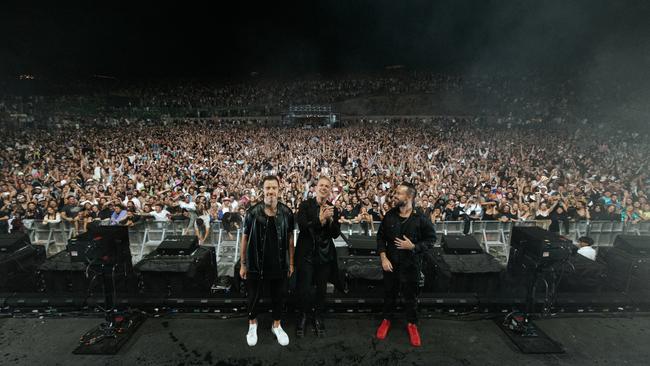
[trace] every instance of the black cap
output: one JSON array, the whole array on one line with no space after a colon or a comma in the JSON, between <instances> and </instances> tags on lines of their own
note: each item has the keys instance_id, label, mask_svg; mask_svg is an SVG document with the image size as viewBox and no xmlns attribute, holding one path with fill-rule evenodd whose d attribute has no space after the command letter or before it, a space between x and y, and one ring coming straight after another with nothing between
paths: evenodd
<instances>
[{"instance_id":1,"label":"black cap","mask_svg":"<svg viewBox=\"0 0 650 366\"><path fill-rule=\"evenodd\" d=\"M594 240L591 238L587 236L583 236L578 239L578 242L586 243L587 244L590 246L594 244Z\"/></svg>"}]
</instances>

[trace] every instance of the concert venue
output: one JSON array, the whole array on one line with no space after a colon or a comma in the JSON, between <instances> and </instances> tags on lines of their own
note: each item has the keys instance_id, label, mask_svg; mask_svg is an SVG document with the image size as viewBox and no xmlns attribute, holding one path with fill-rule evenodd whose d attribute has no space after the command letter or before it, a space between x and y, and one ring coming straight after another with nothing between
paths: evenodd
<instances>
[{"instance_id":1,"label":"concert venue","mask_svg":"<svg viewBox=\"0 0 650 366\"><path fill-rule=\"evenodd\" d=\"M647 365L650 358L650 128L650 2L644 0L506 1L431 0L427 1L350 0L252 3L54 2L38 5L23 1L3 3L0 23L0 365Z\"/></svg>"}]
</instances>

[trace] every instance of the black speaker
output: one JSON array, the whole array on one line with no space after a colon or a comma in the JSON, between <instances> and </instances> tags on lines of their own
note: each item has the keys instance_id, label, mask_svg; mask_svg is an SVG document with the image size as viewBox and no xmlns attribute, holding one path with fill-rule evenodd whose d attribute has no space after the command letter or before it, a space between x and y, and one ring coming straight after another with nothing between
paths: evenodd
<instances>
[{"instance_id":1,"label":"black speaker","mask_svg":"<svg viewBox=\"0 0 650 366\"><path fill-rule=\"evenodd\" d=\"M607 268L603 263L592 260L579 254L575 254L565 263L562 269L563 273L559 287L559 291L570 292L598 292L603 288L607 277Z\"/></svg>"},{"instance_id":2,"label":"black speaker","mask_svg":"<svg viewBox=\"0 0 650 366\"><path fill-rule=\"evenodd\" d=\"M8 253L0 254L0 292L36 292L40 286L38 282L37 270L38 266L44 261L46 256L44 247L39 245L25 245L16 250L12 251Z\"/></svg>"},{"instance_id":3,"label":"black speaker","mask_svg":"<svg viewBox=\"0 0 650 366\"><path fill-rule=\"evenodd\" d=\"M376 295L383 294L383 271L381 265L380 256L375 256L351 255L349 256L339 256L339 272L343 277L343 281L348 289L350 294L356 295L371 294Z\"/></svg>"},{"instance_id":4,"label":"black speaker","mask_svg":"<svg viewBox=\"0 0 650 366\"><path fill-rule=\"evenodd\" d=\"M131 266L132 261L129 242L128 227L119 225L111 226L99 225L101 226L90 226L87 232L81 234L74 238L69 240L67 247L67 251L70 255L71 261L95 264L113 265L122 264Z\"/></svg>"},{"instance_id":5,"label":"black speaker","mask_svg":"<svg viewBox=\"0 0 650 366\"><path fill-rule=\"evenodd\" d=\"M551 232L538 227L519 227L515 226L512 230L511 239L511 252L510 261L519 261L524 260L536 267L551 264L568 260L574 251L574 246L572 242L556 233Z\"/></svg>"},{"instance_id":6,"label":"black speaker","mask_svg":"<svg viewBox=\"0 0 650 366\"><path fill-rule=\"evenodd\" d=\"M644 255L632 254L625 250L619 247L615 247L598 256L607 266L607 271L608 283L611 288L619 291L640 290L645 290L650 289L650 257Z\"/></svg>"},{"instance_id":7,"label":"black speaker","mask_svg":"<svg viewBox=\"0 0 650 366\"><path fill-rule=\"evenodd\" d=\"M342 235L347 244L351 254L356 255L373 255L377 254L377 240L375 236L371 236L359 234L354 234L347 236Z\"/></svg>"},{"instance_id":8,"label":"black speaker","mask_svg":"<svg viewBox=\"0 0 650 366\"><path fill-rule=\"evenodd\" d=\"M164 238L160 245L156 248L156 252L161 255L189 255L193 252L198 248L198 237L195 235L169 235Z\"/></svg>"},{"instance_id":9,"label":"black speaker","mask_svg":"<svg viewBox=\"0 0 650 366\"><path fill-rule=\"evenodd\" d=\"M432 253L429 262L433 266L431 274L429 271L425 272L425 291L437 292L462 293L468 292L485 294L496 293L500 286L500 278L503 268L499 262L492 256L486 253L454 255L456 254L444 254L439 253Z\"/></svg>"},{"instance_id":10,"label":"black speaker","mask_svg":"<svg viewBox=\"0 0 650 366\"><path fill-rule=\"evenodd\" d=\"M73 261L71 255L66 251L62 251L45 260L38 268L43 286L45 292L50 294L73 293L95 295L101 295L103 292L101 276L98 266L90 266L86 263L78 261ZM137 281L130 261L126 264L120 264L116 266L114 274L116 291L119 293L136 293Z\"/></svg>"},{"instance_id":11,"label":"black speaker","mask_svg":"<svg viewBox=\"0 0 650 366\"><path fill-rule=\"evenodd\" d=\"M650 236L628 235L618 235L615 240L613 246L629 253L635 255L646 257L650 257Z\"/></svg>"},{"instance_id":12,"label":"black speaker","mask_svg":"<svg viewBox=\"0 0 650 366\"><path fill-rule=\"evenodd\" d=\"M453 234L446 234L442 236L442 240L441 244L445 254L453 254L457 255L462 254L478 254L483 253L481 246L475 238L475 237L471 235Z\"/></svg>"},{"instance_id":13,"label":"black speaker","mask_svg":"<svg viewBox=\"0 0 650 366\"><path fill-rule=\"evenodd\" d=\"M217 278L214 248L201 246L189 255L162 255L155 251L150 253L134 266L139 275L141 292L146 293L164 294L177 296L184 295L204 295L209 293Z\"/></svg>"},{"instance_id":14,"label":"black speaker","mask_svg":"<svg viewBox=\"0 0 650 366\"><path fill-rule=\"evenodd\" d=\"M12 253L17 250L21 248L30 244L30 240L28 235L24 233L14 233L12 234L0 234L0 254L5 254Z\"/></svg>"}]
</instances>

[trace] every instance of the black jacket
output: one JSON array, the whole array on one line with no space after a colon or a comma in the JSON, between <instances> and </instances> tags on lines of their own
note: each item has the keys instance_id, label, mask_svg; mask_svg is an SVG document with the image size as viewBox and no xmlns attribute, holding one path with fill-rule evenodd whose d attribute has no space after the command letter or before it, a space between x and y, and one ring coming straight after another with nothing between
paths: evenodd
<instances>
[{"instance_id":1,"label":"black jacket","mask_svg":"<svg viewBox=\"0 0 650 366\"><path fill-rule=\"evenodd\" d=\"M296 251L294 257L296 270L296 274L304 260L311 260L311 257L317 257L320 264L324 262L332 266L329 281L338 289L343 291L343 286L338 273L338 259L333 239L339 237L341 233L339 220L340 214L338 209L334 207L334 214L331 222L322 227L319 218L319 206L315 198L311 198L301 203L296 217L296 221L300 230L296 245Z\"/></svg>"},{"instance_id":2,"label":"black jacket","mask_svg":"<svg viewBox=\"0 0 650 366\"><path fill-rule=\"evenodd\" d=\"M260 202L247 210L244 222L243 233L247 235L248 239L246 251L246 264L248 272L263 277L263 270L264 256L263 247L266 231L266 225L268 217L264 211L264 203ZM293 213L289 207L278 201L277 212L275 218L278 242L278 260L283 271L289 271L289 260L288 256L289 242L293 235L293 231L295 226Z\"/></svg>"},{"instance_id":3,"label":"black jacket","mask_svg":"<svg viewBox=\"0 0 650 366\"><path fill-rule=\"evenodd\" d=\"M413 210L410 217L407 220L400 217L398 208L394 208L387 212L377 232L377 249L379 253L385 252L388 259L391 263L394 270L412 280L416 280L419 273L422 254L432 247L436 240L436 235L434 226L430 220L417 210ZM397 249L394 243L396 238L403 239L402 235L407 236L415 246L414 250Z\"/></svg>"}]
</instances>

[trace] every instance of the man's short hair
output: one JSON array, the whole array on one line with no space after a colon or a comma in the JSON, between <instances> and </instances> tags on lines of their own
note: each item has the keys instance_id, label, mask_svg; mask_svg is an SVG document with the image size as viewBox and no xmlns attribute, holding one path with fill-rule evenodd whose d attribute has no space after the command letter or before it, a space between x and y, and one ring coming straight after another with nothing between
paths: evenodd
<instances>
[{"instance_id":1,"label":"man's short hair","mask_svg":"<svg viewBox=\"0 0 650 366\"><path fill-rule=\"evenodd\" d=\"M263 187L265 182L268 181L273 181L273 180L277 182L279 186L280 182L279 179L277 176L273 175L267 175L269 176L265 176L262 180L261 185Z\"/></svg>"},{"instance_id":2,"label":"man's short hair","mask_svg":"<svg viewBox=\"0 0 650 366\"><path fill-rule=\"evenodd\" d=\"M414 199L416 198L417 192L416 188L415 187L412 183L407 182L403 182L399 185L407 187L407 191L410 196Z\"/></svg>"},{"instance_id":3,"label":"man's short hair","mask_svg":"<svg viewBox=\"0 0 650 366\"><path fill-rule=\"evenodd\" d=\"M328 180L331 186L333 184L331 178L327 176L323 176L325 175L318 177L318 181L323 180Z\"/></svg>"},{"instance_id":4,"label":"man's short hair","mask_svg":"<svg viewBox=\"0 0 650 366\"><path fill-rule=\"evenodd\" d=\"M591 238L587 236L583 236L578 239L578 242L582 242L588 244L586 245L592 246L594 244L594 240Z\"/></svg>"}]
</instances>

